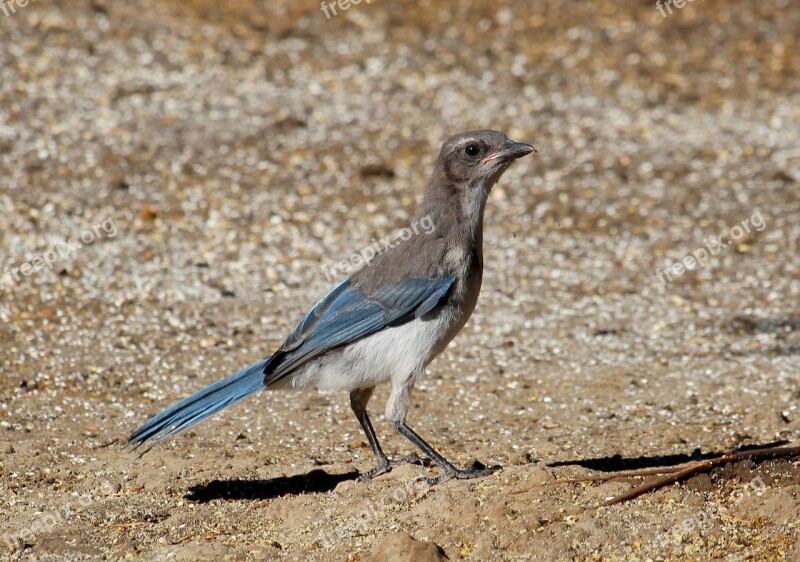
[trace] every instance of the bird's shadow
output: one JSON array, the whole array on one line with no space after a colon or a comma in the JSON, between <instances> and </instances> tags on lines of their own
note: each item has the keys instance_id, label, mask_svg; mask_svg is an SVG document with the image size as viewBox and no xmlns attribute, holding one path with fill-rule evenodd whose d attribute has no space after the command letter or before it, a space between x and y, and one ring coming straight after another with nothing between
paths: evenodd
<instances>
[{"instance_id":1,"label":"bird's shadow","mask_svg":"<svg viewBox=\"0 0 800 562\"><path fill-rule=\"evenodd\" d=\"M698 448L690 454L682 454L647 456L643 456L631 458L624 458L618 455L588 459L580 459L559 461L547 464L548 467L574 466L580 466L585 468L602 472L616 472L641 469L673 466L690 462L716 458L728 453L730 451L704 453ZM787 445L789 441L781 440L768 443L743 446L737 449L737 452L758 449L773 448Z\"/></svg>"},{"instance_id":2,"label":"bird's shadow","mask_svg":"<svg viewBox=\"0 0 800 562\"><path fill-rule=\"evenodd\" d=\"M187 500L198 503L206 503L215 499L234 500L257 500L272 499L288 495L315 493L321 493L332 491L341 482L354 479L360 474L356 471L350 471L346 473L332 474L320 469L315 469L305 474L278 477L269 479L247 480L238 479L230 480L213 480L206 484L193 486L185 496Z\"/></svg>"}]
</instances>

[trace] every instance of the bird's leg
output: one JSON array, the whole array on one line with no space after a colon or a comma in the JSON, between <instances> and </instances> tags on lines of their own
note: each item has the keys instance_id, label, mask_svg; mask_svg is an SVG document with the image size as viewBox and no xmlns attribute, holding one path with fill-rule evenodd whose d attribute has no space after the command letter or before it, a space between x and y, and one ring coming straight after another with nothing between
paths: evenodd
<instances>
[{"instance_id":1,"label":"bird's leg","mask_svg":"<svg viewBox=\"0 0 800 562\"><path fill-rule=\"evenodd\" d=\"M366 410L366 406L374 390L374 386L369 388L352 390L350 396L350 401L351 407L365 434L369 444L376 458L378 463L376 467L362 474L359 479L362 481L366 481L376 476L387 472L391 469L390 464L380 445Z\"/></svg>"},{"instance_id":2,"label":"bird's leg","mask_svg":"<svg viewBox=\"0 0 800 562\"><path fill-rule=\"evenodd\" d=\"M393 381L393 385L386 409L386 415L391 421L393 427L422 451L426 457L436 463L444 472L437 478L424 479L431 486L448 480L452 478L463 479L476 478L488 475L498 470L499 466L491 467L475 466L470 469L459 469L441 455L406 424L405 419L411 405L411 394L415 381L421 373L413 373L407 377Z\"/></svg>"},{"instance_id":3,"label":"bird's leg","mask_svg":"<svg viewBox=\"0 0 800 562\"><path fill-rule=\"evenodd\" d=\"M407 425L404 420L392 421L393 427L401 434L423 451L426 456L434 461L443 470L443 474L435 478L425 479L429 485L433 485L441 483L453 478L460 479L466 479L482 477L491 474L499 469L499 466L465 469L459 469L447 460Z\"/></svg>"},{"instance_id":4,"label":"bird's leg","mask_svg":"<svg viewBox=\"0 0 800 562\"><path fill-rule=\"evenodd\" d=\"M350 393L350 401L351 407L365 434L368 442L376 458L378 463L376 467L360 475L359 479L364 482L369 480L376 476L389 472L394 467L404 463L424 464L424 461L417 456L413 454L391 461L387 458L382 449L368 415L366 407L369 400L374 390L374 387L363 389L356 389Z\"/></svg>"}]
</instances>

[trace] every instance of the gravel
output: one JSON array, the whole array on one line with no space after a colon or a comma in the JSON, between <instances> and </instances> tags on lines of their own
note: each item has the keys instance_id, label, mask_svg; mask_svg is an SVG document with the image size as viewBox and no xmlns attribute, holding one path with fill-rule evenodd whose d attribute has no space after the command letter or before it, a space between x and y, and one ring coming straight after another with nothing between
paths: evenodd
<instances>
[{"instance_id":1,"label":"gravel","mask_svg":"<svg viewBox=\"0 0 800 562\"><path fill-rule=\"evenodd\" d=\"M316 1L171 2L91 0L59 5L35 1L0 19L0 390L0 540L8 557L30 560L162 559L350 560L382 554L393 542L455 560L799 560L800 464L790 459L721 468L620 506L600 507L602 500L639 483L632 478L580 485L556 480L680 462L741 447L798 441L800 434L800 61L796 47L800 9L787 0L688 3L663 19L652 2L364 1L327 19ZM374 461L343 394L262 394L139 458L118 445L139 423L173 401L273 351L312 304L332 286L328 267L408 225L441 143L450 134L487 126L538 148L539 154L514 165L495 188L486 211L486 268L481 299L467 328L432 366L416 392L411 424L461 466L478 460L505 468L487 479L415 488L414 477L436 470L405 466L364 486L351 480ZM751 230L664 285L657 274L745 222ZM380 417L387 389L380 389L371 406L386 450L403 455L411 449Z\"/></svg>"}]
</instances>

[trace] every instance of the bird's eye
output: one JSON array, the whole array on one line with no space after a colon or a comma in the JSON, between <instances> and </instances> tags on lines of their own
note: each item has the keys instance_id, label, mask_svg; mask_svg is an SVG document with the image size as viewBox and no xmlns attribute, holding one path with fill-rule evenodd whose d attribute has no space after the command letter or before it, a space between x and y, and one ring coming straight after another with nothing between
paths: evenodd
<instances>
[{"instance_id":1,"label":"bird's eye","mask_svg":"<svg viewBox=\"0 0 800 562\"><path fill-rule=\"evenodd\" d=\"M470 143L465 147L464 152L465 155L470 158L477 158L481 152L481 148L479 144L475 143Z\"/></svg>"}]
</instances>

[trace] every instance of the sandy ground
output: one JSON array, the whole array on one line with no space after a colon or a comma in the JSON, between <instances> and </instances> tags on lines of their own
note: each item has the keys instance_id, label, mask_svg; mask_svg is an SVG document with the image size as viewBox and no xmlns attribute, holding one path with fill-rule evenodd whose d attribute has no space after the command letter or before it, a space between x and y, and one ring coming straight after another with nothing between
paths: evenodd
<instances>
[{"instance_id":1,"label":"sandy ground","mask_svg":"<svg viewBox=\"0 0 800 562\"><path fill-rule=\"evenodd\" d=\"M653 2L421 2L373 0L326 18L318 2L39 1L0 19L0 320L0 558L27 560L606 560L800 560L800 462L790 459L725 466L618 506L602 507L601 502L642 482L636 477L584 484L559 482L626 469L671 466L738 448L800 442L800 55L796 49L800 6L788 0L759 2L698 0L662 18ZM441 142L452 133L488 126L538 146L540 155L516 163L492 193L486 213L486 271L478 311L417 389L410 423L457 464L501 464L504 470L479 481L454 481L426 490L414 478L438 473L432 468L405 466L366 485L352 479L374 462L343 394L261 394L140 457L118 446L137 425L166 405L273 351L309 307L332 286L323 269L407 225ZM687 271L657 275L722 233L730 243ZM381 419L386 388L371 403L378 432L393 455L413 450Z\"/></svg>"}]
</instances>

